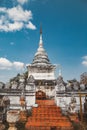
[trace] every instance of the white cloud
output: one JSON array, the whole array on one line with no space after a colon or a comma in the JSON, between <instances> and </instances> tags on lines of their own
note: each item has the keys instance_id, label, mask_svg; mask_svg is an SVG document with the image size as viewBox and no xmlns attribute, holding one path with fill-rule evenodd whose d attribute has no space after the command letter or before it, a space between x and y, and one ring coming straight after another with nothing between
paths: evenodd
<instances>
[{"instance_id":1,"label":"white cloud","mask_svg":"<svg viewBox=\"0 0 87 130\"><path fill-rule=\"evenodd\" d=\"M87 56L82 57L83 61L82 62L82 66L83 64L86 68L87 66Z\"/></svg>"},{"instance_id":2,"label":"white cloud","mask_svg":"<svg viewBox=\"0 0 87 130\"><path fill-rule=\"evenodd\" d=\"M12 65L12 64L8 59L4 58L0 58L0 69L11 69Z\"/></svg>"},{"instance_id":3,"label":"white cloud","mask_svg":"<svg viewBox=\"0 0 87 130\"><path fill-rule=\"evenodd\" d=\"M3 7L0 7L0 12L4 12L2 13L6 12L6 8L5 7L1 8Z\"/></svg>"},{"instance_id":4,"label":"white cloud","mask_svg":"<svg viewBox=\"0 0 87 130\"><path fill-rule=\"evenodd\" d=\"M21 22L13 22L15 23L10 23L8 24L8 28L9 30L7 31L12 31L21 30L23 27L23 23Z\"/></svg>"},{"instance_id":5,"label":"white cloud","mask_svg":"<svg viewBox=\"0 0 87 130\"><path fill-rule=\"evenodd\" d=\"M1 7L0 10L0 14L1 12L0 17L0 31L10 32L13 31L18 31L22 29L22 28L26 28L34 30L35 29L36 29L35 25L33 25L30 21L32 18L32 12L29 10L24 10L19 4L18 6L11 8L7 8L9 9Z\"/></svg>"},{"instance_id":6,"label":"white cloud","mask_svg":"<svg viewBox=\"0 0 87 130\"><path fill-rule=\"evenodd\" d=\"M23 4L28 2L28 0L17 0L17 2L23 5Z\"/></svg>"},{"instance_id":7,"label":"white cloud","mask_svg":"<svg viewBox=\"0 0 87 130\"><path fill-rule=\"evenodd\" d=\"M85 59L83 60L87 60L87 56L85 56L81 58Z\"/></svg>"},{"instance_id":8,"label":"white cloud","mask_svg":"<svg viewBox=\"0 0 87 130\"><path fill-rule=\"evenodd\" d=\"M15 61L13 62L10 61L6 58L1 57L0 60L0 70L7 70L15 68L16 70L20 70L24 68L24 63Z\"/></svg>"},{"instance_id":9,"label":"white cloud","mask_svg":"<svg viewBox=\"0 0 87 130\"><path fill-rule=\"evenodd\" d=\"M25 26L28 28L34 30L36 29L36 26L34 25L29 21L29 23Z\"/></svg>"},{"instance_id":10,"label":"white cloud","mask_svg":"<svg viewBox=\"0 0 87 130\"><path fill-rule=\"evenodd\" d=\"M87 61L83 61L82 64L87 67Z\"/></svg>"},{"instance_id":11,"label":"white cloud","mask_svg":"<svg viewBox=\"0 0 87 130\"><path fill-rule=\"evenodd\" d=\"M12 8L7 10L7 15L8 13L9 19L10 19L14 21L22 21L26 22L31 19L32 19L32 12L27 10L23 10L23 8L22 7L18 5L18 6Z\"/></svg>"},{"instance_id":12,"label":"white cloud","mask_svg":"<svg viewBox=\"0 0 87 130\"><path fill-rule=\"evenodd\" d=\"M12 31L21 30L23 27L23 23L21 22L15 22L13 23L9 23L4 25L0 25L0 30L2 31L6 31L7 32Z\"/></svg>"},{"instance_id":13,"label":"white cloud","mask_svg":"<svg viewBox=\"0 0 87 130\"><path fill-rule=\"evenodd\" d=\"M20 62L15 62L17 61L13 62L13 66L17 69L20 70L18 69L23 69L24 67L24 63Z\"/></svg>"}]
</instances>

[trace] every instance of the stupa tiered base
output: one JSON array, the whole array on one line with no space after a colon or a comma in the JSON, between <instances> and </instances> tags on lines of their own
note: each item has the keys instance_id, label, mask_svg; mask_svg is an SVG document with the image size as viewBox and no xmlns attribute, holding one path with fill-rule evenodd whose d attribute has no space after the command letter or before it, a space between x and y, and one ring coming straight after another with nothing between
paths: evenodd
<instances>
[{"instance_id":1,"label":"stupa tiered base","mask_svg":"<svg viewBox=\"0 0 87 130\"><path fill-rule=\"evenodd\" d=\"M25 127L26 127L27 130L61 130L59 129L64 130L73 130L73 128L71 123L68 118L68 117L62 115L60 107L58 107L55 105L53 100L37 100L37 104L40 105L36 108L33 108L32 111L32 116L28 118L28 120Z\"/></svg>"}]
</instances>

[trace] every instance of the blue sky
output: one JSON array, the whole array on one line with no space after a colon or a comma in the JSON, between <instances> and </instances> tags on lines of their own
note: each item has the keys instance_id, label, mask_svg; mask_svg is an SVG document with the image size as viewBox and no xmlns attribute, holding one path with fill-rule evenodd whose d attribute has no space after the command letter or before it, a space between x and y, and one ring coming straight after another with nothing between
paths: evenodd
<instances>
[{"instance_id":1,"label":"blue sky","mask_svg":"<svg viewBox=\"0 0 87 130\"><path fill-rule=\"evenodd\" d=\"M35 53L38 47L39 39L39 35L40 23L42 23L43 33L44 48L45 48L48 54L51 63L56 64L61 64L62 68L62 74L65 80L76 78L78 81L80 77L80 76L83 72L87 72L87 18L87 1L85 0L7 0L0 0L0 81L7 82L10 78L14 77L18 73L23 73L27 69L23 68L26 64L31 63ZM56 76L58 76L58 67L56 71Z\"/></svg>"}]
</instances>

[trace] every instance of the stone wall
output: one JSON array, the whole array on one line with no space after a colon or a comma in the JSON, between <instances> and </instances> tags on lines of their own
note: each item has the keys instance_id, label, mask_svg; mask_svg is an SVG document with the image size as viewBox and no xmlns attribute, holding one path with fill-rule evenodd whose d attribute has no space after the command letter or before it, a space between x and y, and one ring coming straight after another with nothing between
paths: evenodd
<instances>
[{"instance_id":1,"label":"stone wall","mask_svg":"<svg viewBox=\"0 0 87 130\"><path fill-rule=\"evenodd\" d=\"M65 95L65 97L62 93L61 96L59 96L55 97L55 101L56 105L61 107L63 109L61 110L66 110L67 111L69 107L69 105L71 101L72 95L71 96ZM76 112L80 111L80 97L77 95L79 94L75 95L76 103ZM85 96L83 96L81 97L82 103L82 109L84 113L84 108Z\"/></svg>"}]
</instances>

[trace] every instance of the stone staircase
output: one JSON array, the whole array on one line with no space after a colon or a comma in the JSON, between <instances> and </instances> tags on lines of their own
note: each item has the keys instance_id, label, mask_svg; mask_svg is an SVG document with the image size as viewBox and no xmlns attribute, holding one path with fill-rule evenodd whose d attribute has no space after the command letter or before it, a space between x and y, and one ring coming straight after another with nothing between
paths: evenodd
<instances>
[{"instance_id":1,"label":"stone staircase","mask_svg":"<svg viewBox=\"0 0 87 130\"><path fill-rule=\"evenodd\" d=\"M38 106L37 108L33 107L32 110L32 116L29 117L25 127L26 127L27 130L73 130L72 124L71 123L67 117L62 115L60 107L57 107L54 102L54 100L38 100L35 102L39 105Z\"/></svg>"}]
</instances>

